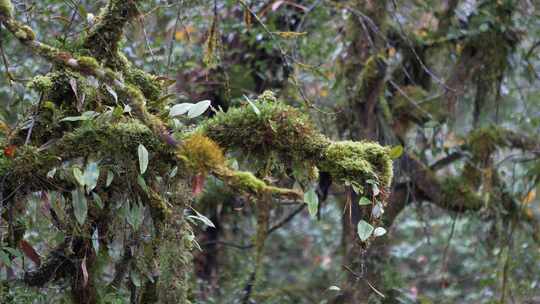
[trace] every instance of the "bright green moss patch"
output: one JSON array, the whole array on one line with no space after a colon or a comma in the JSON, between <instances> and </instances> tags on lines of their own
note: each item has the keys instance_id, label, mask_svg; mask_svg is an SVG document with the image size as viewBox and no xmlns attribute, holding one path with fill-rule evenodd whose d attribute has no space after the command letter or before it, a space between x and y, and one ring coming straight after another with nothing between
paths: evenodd
<instances>
[{"instance_id":1,"label":"bright green moss patch","mask_svg":"<svg viewBox=\"0 0 540 304\"><path fill-rule=\"evenodd\" d=\"M86 56L82 56L78 58L78 62L81 68L81 69L89 71L94 71L98 69L100 67L96 59L92 57Z\"/></svg>"},{"instance_id":2,"label":"bright green moss patch","mask_svg":"<svg viewBox=\"0 0 540 304\"><path fill-rule=\"evenodd\" d=\"M239 108L232 108L225 113L221 112L201 125L198 131L202 132L226 149L239 149L246 153L258 156L266 157L272 152L277 152L283 161L302 161L306 159L316 159L320 158L322 150L329 144L329 140L319 133L310 121L307 115L294 108L280 102L258 101L253 104L258 109L258 114L249 104Z\"/></svg>"},{"instance_id":3,"label":"bright green moss patch","mask_svg":"<svg viewBox=\"0 0 540 304\"><path fill-rule=\"evenodd\" d=\"M35 34L29 26L23 25L24 26L20 26L14 34L17 38L24 41L28 41L35 40L36 37Z\"/></svg>"},{"instance_id":4,"label":"bright green moss patch","mask_svg":"<svg viewBox=\"0 0 540 304\"><path fill-rule=\"evenodd\" d=\"M254 192L260 193L265 189L266 185L263 181L257 178L250 172L234 172L230 180L233 182L235 189L240 190L246 192Z\"/></svg>"},{"instance_id":5,"label":"bright green moss patch","mask_svg":"<svg viewBox=\"0 0 540 304\"><path fill-rule=\"evenodd\" d=\"M388 149L371 142L362 142L344 141L342 142L336 142L332 143L325 149L323 159L318 164L321 170L330 173L333 177L343 181L364 181L371 179L378 181L381 186L389 187L392 179L392 161L388 155Z\"/></svg>"},{"instance_id":6,"label":"bright green moss patch","mask_svg":"<svg viewBox=\"0 0 540 304\"><path fill-rule=\"evenodd\" d=\"M9 17L8 18L13 16L13 10L14 12L13 6L10 0L0 0L0 15L7 17Z\"/></svg>"},{"instance_id":7,"label":"bright green moss patch","mask_svg":"<svg viewBox=\"0 0 540 304\"><path fill-rule=\"evenodd\" d=\"M28 84L28 88L33 89L39 92L43 92L51 89L53 85L53 82L51 78L52 77L39 75L33 78Z\"/></svg>"},{"instance_id":8,"label":"bright green moss patch","mask_svg":"<svg viewBox=\"0 0 540 304\"><path fill-rule=\"evenodd\" d=\"M142 92L145 97L150 101L154 101L158 100L161 95L163 91L159 83L154 76L142 70L135 67L129 67L124 73L124 77L127 82L138 87Z\"/></svg>"}]
</instances>

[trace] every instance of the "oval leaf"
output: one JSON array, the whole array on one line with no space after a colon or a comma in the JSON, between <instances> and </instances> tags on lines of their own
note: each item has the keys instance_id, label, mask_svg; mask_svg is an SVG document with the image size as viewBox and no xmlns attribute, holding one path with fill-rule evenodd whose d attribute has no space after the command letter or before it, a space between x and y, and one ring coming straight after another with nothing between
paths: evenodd
<instances>
[{"instance_id":1,"label":"oval leaf","mask_svg":"<svg viewBox=\"0 0 540 304\"><path fill-rule=\"evenodd\" d=\"M373 207L372 212L372 216L376 218L380 218L383 214L384 213L384 209L383 205L379 202Z\"/></svg>"},{"instance_id":2,"label":"oval leaf","mask_svg":"<svg viewBox=\"0 0 540 304\"><path fill-rule=\"evenodd\" d=\"M188 117L190 118L194 118L199 116L203 114L209 107L211 103L211 101L209 100L203 100L191 106L188 112Z\"/></svg>"},{"instance_id":3,"label":"oval leaf","mask_svg":"<svg viewBox=\"0 0 540 304\"><path fill-rule=\"evenodd\" d=\"M403 146L399 145L392 147L389 153L389 157L392 159L396 159L400 157L403 154L404 150Z\"/></svg>"},{"instance_id":4,"label":"oval leaf","mask_svg":"<svg viewBox=\"0 0 540 304\"><path fill-rule=\"evenodd\" d=\"M148 165L148 150L141 144L139 144L138 149L138 153L139 163L140 173L143 174L146 172Z\"/></svg>"},{"instance_id":5,"label":"oval leaf","mask_svg":"<svg viewBox=\"0 0 540 304\"><path fill-rule=\"evenodd\" d=\"M172 117L182 115L188 112L193 105L194 104L188 103L182 103L180 104L174 105L170 110L170 111L169 115Z\"/></svg>"},{"instance_id":6,"label":"oval leaf","mask_svg":"<svg viewBox=\"0 0 540 304\"><path fill-rule=\"evenodd\" d=\"M359 205L361 206L366 205L371 205L371 201L366 197L361 197L359 201Z\"/></svg>"},{"instance_id":7,"label":"oval leaf","mask_svg":"<svg viewBox=\"0 0 540 304\"><path fill-rule=\"evenodd\" d=\"M357 232L359 237L362 241L366 241L371 235L374 229L374 227L365 221L364 220L360 220L357 226Z\"/></svg>"},{"instance_id":8,"label":"oval leaf","mask_svg":"<svg viewBox=\"0 0 540 304\"><path fill-rule=\"evenodd\" d=\"M374 230L373 234L375 237L379 237L385 235L387 231L386 230L386 229L382 227L378 227Z\"/></svg>"},{"instance_id":9,"label":"oval leaf","mask_svg":"<svg viewBox=\"0 0 540 304\"><path fill-rule=\"evenodd\" d=\"M83 225L86 219L87 215L87 203L86 198L83 192L79 189L71 192L72 198L72 202L73 210L75 217L77 221L80 225Z\"/></svg>"},{"instance_id":10,"label":"oval leaf","mask_svg":"<svg viewBox=\"0 0 540 304\"><path fill-rule=\"evenodd\" d=\"M83 176L84 184L86 187L87 193L88 193L96 187L100 172L100 170L97 162L92 161L88 163L85 169L84 175Z\"/></svg>"},{"instance_id":11,"label":"oval leaf","mask_svg":"<svg viewBox=\"0 0 540 304\"><path fill-rule=\"evenodd\" d=\"M304 196L304 200L306 204L307 202L308 208L309 214L310 214L312 218L316 216L319 202L318 197L314 189L311 189L305 193Z\"/></svg>"}]
</instances>

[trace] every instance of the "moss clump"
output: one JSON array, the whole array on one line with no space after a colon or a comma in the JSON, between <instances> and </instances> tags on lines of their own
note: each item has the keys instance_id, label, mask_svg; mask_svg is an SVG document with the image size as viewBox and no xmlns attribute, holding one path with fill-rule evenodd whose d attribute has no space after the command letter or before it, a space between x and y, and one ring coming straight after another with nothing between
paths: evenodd
<instances>
[{"instance_id":1,"label":"moss clump","mask_svg":"<svg viewBox=\"0 0 540 304\"><path fill-rule=\"evenodd\" d=\"M87 79L80 74L75 72L58 70L40 77L40 76L34 78L30 85L31 85L36 89L43 89L44 98L52 102L60 109L66 112L67 115L74 116L80 115L79 110L91 109L93 110L97 109L101 106L100 102L101 98L97 89L88 84ZM83 97L85 101L83 105L83 109L77 109L77 105ZM72 87L72 82L75 81L76 86ZM74 88L76 89L77 93L75 93Z\"/></svg>"},{"instance_id":2,"label":"moss clump","mask_svg":"<svg viewBox=\"0 0 540 304\"><path fill-rule=\"evenodd\" d=\"M184 141L178 153L180 158L184 160L189 168L197 172L207 173L210 170L224 165L225 159L222 149L214 141L199 133L195 133Z\"/></svg>"},{"instance_id":3,"label":"moss clump","mask_svg":"<svg viewBox=\"0 0 540 304\"><path fill-rule=\"evenodd\" d=\"M155 151L166 151L159 140L154 136L148 127L133 119L132 121L102 126L98 123L88 122L62 138L60 144L65 147L69 147L69 149L61 153L67 157L74 157L91 154L92 151L100 151L111 158L126 160L131 159L136 160L136 153L132 152L137 150L139 144L143 144L148 150Z\"/></svg>"},{"instance_id":4,"label":"moss clump","mask_svg":"<svg viewBox=\"0 0 540 304\"><path fill-rule=\"evenodd\" d=\"M234 172L230 179L235 189L240 190L246 192L253 192L260 193L264 191L267 185L261 180L256 177L250 172Z\"/></svg>"},{"instance_id":5,"label":"moss clump","mask_svg":"<svg viewBox=\"0 0 540 304\"><path fill-rule=\"evenodd\" d=\"M362 142L344 141L331 143L324 152L323 158L318 164L321 170L330 173L333 177L343 181L364 181L371 179L379 182L380 186L388 187L391 182L393 173L392 170L392 161L388 154L388 149L372 142Z\"/></svg>"},{"instance_id":6,"label":"moss clump","mask_svg":"<svg viewBox=\"0 0 540 304\"><path fill-rule=\"evenodd\" d=\"M506 145L505 133L503 129L495 126L489 126L491 127L481 128L474 131L469 135L467 142L475 160L486 161L491 155L498 147L502 147Z\"/></svg>"},{"instance_id":7,"label":"moss clump","mask_svg":"<svg viewBox=\"0 0 540 304\"><path fill-rule=\"evenodd\" d=\"M92 57L86 56L82 56L78 58L78 62L81 69L87 71L94 71L98 69L100 67L96 59Z\"/></svg>"},{"instance_id":8,"label":"moss clump","mask_svg":"<svg viewBox=\"0 0 540 304\"><path fill-rule=\"evenodd\" d=\"M270 90L267 90L262 93L262 94L258 96L258 100L262 102L277 102L277 99L274 92Z\"/></svg>"},{"instance_id":9,"label":"moss clump","mask_svg":"<svg viewBox=\"0 0 540 304\"><path fill-rule=\"evenodd\" d=\"M324 148L331 142L317 131L306 114L281 102L259 100L253 103L257 109L258 113L249 105L238 108L231 108L225 113L221 112L203 123L197 131L203 133L226 149L239 149L246 153L265 158L271 153L277 153L283 162L295 161L303 162L307 159L319 159Z\"/></svg>"},{"instance_id":10,"label":"moss clump","mask_svg":"<svg viewBox=\"0 0 540 304\"><path fill-rule=\"evenodd\" d=\"M28 26L24 25L22 26L20 26L16 32L14 34L19 40L28 41L30 41L35 40L36 36L32 29Z\"/></svg>"},{"instance_id":11,"label":"moss clump","mask_svg":"<svg viewBox=\"0 0 540 304\"><path fill-rule=\"evenodd\" d=\"M443 205L456 210L476 210L481 208L484 204L484 202L480 196L476 193L473 190L468 184L467 181L463 180L460 178L453 177L451 178L447 178L442 185L442 203Z\"/></svg>"},{"instance_id":12,"label":"moss clump","mask_svg":"<svg viewBox=\"0 0 540 304\"><path fill-rule=\"evenodd\" d=\"M377 180L380 186L386 187L390 185L392 177L392 162L388 155L388 150L375 143L367 142L332 142L319 132L312 124L307 115L294 108L277 101L265 101L260 99L253 103L256 110L249 105L239 108L232 108L226 113L221 112L205 122L196 131L204 134L226 149L238 149L245 153L252 154L258 157L266 158L276 152L280 159L288 165L294 166L308 162L313 162L323 171L331 174L336 180L345 181L354 181L362 183L369 179Z\"/></svg>"},{"instance_id":13,"label":"moss clump","mask_svg":"<svg viewBox=\"0 0 540 304\"><path fill-rule=\"evenodd\" d=\"M28 88L33 89L39 92L42 92L47 91L51 89L53 85L53 82L50 76L46 76L38 75L33 78L28 84Z\"/></svg>"},{"instance_id":14,"label":"moss clump","mask_svg":"<svg viewBox=\"0 0 540 304\"><path fill-rule=\"evenodd\" d=\"M10 0L0 0L0 15L5 17L10 18L13 16L14 9L12 4Z\"/></svg>"},{"instance_id":15,"label":"moss clump","mask_svg":"<svg viewBox=\"0 0 540 304\"><path fill-rule=\"evenodd\" d=\"M135 67L130 67L124 71L124 77L127 82L138 87L146 98L151 101L155 101L158 100L162 93L162 89L158 81L154 76L142 70ZM157 105L150 105L153 106L159 106Z\"/></svg>"},{"instance_id":16,"label":"moss clump","mask_svg":"<svg viewBox=\"0 0 540 304\"><path fill-rule=\"evenodd\" d=\"M358 82L357 91L356 95L359 101L365 102L370 95L371 95L373 90L378 87L377 82L381 81L385 75L386 69L385 56L377 54L370 57L367 61L362 71L358 77Z\"/></svg>"}]
</instances>

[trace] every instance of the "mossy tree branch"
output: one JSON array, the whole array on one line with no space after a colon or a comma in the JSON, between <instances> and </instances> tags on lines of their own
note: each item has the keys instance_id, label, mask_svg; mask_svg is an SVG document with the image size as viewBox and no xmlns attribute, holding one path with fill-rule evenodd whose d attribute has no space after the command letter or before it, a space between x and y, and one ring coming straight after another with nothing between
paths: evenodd
<instances>
[{"instance_id":1,"label":"mossy tree branch","mask_svg":"<svg viewBox=\"0 0 540 304\"><path fill-rule=\"evenodd\" d=\"M87 37L84 43L84 47L89 51L91 56L95 57L99 62L104 62L106 66L114 67L115 69L119 69L123 62L119 56L119 43L123 36L125 27L127 23L139 14L137 6L145 1L142 0L110 0L105 9L97 18L98 22Z\"/></svg>"}]
</instances>

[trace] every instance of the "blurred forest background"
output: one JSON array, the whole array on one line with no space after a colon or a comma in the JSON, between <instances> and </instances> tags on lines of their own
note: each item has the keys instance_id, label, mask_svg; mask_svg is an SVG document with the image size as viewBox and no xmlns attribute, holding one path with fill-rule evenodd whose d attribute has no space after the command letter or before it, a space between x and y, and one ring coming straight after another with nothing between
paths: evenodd
<instances>
[{"instance_id":1,"label":"blurred forest background","mask_svg":"<svg viewBox=\"0 0 540 304\"><path fill-rule=\"evenodd\" d=\"M160 100L169 130L192 129L219 110L242 107L265 112L254 100L270 89L278 99L310 116L318 130L333 140L370 140L389 147L394 171L392 185L379 190L374 186L368 199L356 190L354 181L337 182L321 169L316 180L305 177L299 168L272 167L264 181L310 193L302 200L272 198L265 229L259 229L264 217L251 196L241 195L210 174L205 181L195 178L191 187L196 197L188 211L195 243L188 267L180 271L187 276L189 302L202 303L540 303L540 60L540 3L535 0L447 0L435 1L397 0L125 0L136 3L136 13L125 25L125 36L117 47L134 65L167 83ZM15 220L6 193L2 196L0 227L0 303L95 303L73 298L68 291L74 286L61 278L33 284L24 278L66 237L66 232L56 228L51 210L68 218L45 192L33 192L24 198ZM55 71L56 64L30 52L5 26L0 33L2 61L0 83L0 137L5 159L13 158L26 142L9 143L9 135L16 129L30 138L37 111L46 105L34 77ZM30 26L39 41L72 53L105 17L108 1L70 0L12 0L14 18ZM115 265L130 256L129 235L148 223L148 209L134 203L117 203L118 215L108 245L95 241L97 234L88 233L102 266L95 280L101 303L152 303L135 294L153 274L139 266L128 269L123 277L117 278ZM260 172L260 158L239 151L226 154L236 169ZM193 119L173 113L174 105L210 100L212 109ZM359 222L372 202L371 218L381 218L376 234L366 244ZM130 107L122 103L122 94L106 87L119 105L120 115L129 115ZM11 236L14 222L25 231L14 244ZM86 119L81 113L59 116L71 123ZM237 141L250 140L250 130L242 130ZM1 170L3 183L11 175ZM375 199L381 190L385 203ZM70 84L76 96L78 83ZM181 303L162 299L161 303Z\"/></svg>"}]
</instances>

